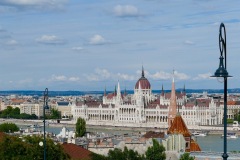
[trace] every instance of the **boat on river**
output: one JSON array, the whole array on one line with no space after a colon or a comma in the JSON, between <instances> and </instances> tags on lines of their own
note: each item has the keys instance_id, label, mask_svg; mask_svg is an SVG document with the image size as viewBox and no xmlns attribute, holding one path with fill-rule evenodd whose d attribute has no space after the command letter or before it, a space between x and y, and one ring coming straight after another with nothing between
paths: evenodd
<instances>
[{"instance_id":1,"label":"boat on river","mask_svg":"<svg viewBox=\"0 0 240 160\"><path fill-rule=\"evenodd\" d=\"M229 132L229 134L228 132L226 136L227 138L228 139L234 139L238 138L238 135L235 133ZM224 136L225 135L222 135L222 139Z\"/></svg>"},{"instance_id":2,"label":"boat on river","mask_svg":"<svg viewBox=\"0 0 240 160\"><path fill-rule=\"evenodd\" d=\"M33 129L39 129L43 126L41 126L37 124L33 124L29 126L27 126Z\"/></svg>"},{"instance_id":3,"label":"boat on river","mask_svg":"<svg viewBox=\"0 0 240 160\"><path fill-rule=\"evenodd\" d=\"M207 136L207 132L201 131L195 131L191 134L194 136L199 136L203 137Z\"/></svg>"}]
</instances>

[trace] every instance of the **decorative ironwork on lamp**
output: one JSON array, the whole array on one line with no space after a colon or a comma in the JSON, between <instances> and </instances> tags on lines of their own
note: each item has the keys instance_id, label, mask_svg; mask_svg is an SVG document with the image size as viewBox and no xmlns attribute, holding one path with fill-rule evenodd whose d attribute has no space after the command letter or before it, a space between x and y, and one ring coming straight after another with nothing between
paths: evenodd
<instances>
[{"instance_id":1,"label":"decorative ironwork on lamp","mask_svg":"<svg viewBox=\"0 0 240 160\"><path fill-rule=\"evenodd\" d=\"M219 42L220 56L219 60L220 59L219 67L216 71L214 75L210 77L214 77L223 78L224 82L224 114L223 118L224 128L224 136L223 140L224 142L223 151L224 151L222 155L223 159L223 160L227 160L228 156L227 151L227 78L229 77L233 77L228 74L227 70L226 49L226 31L225 26L222 22L220 25L219 34Z\"/></svg>"}]
</instances>

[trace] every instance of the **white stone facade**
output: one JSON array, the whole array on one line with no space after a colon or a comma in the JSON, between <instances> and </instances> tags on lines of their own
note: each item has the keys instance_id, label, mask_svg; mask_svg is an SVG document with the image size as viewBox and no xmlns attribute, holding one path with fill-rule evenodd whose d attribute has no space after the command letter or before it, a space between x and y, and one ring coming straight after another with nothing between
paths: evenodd
<instances>
[{"instance_id":1,"label":"white stone facade","mask_svg":"<svg viewBox=\"0 0 240 160\"><path fill-rule=\"evenodd\" d=\"M119 81L117 88L114 93L107 94L105 93L103 97L102 102L90 101L85 101L82 103L73 103L71 107L72 107L72 112L74 122L80 117L84 118L88 124L99 125L124 126L135 127L153 127L168 128L168 115L170 102L169 93L163 93L163 92L159 95L154 95L151 88L150 84L144 76L144 71L141 77L137 82L134 90L134 94L131 95L121 94L120 86ZM223 111L223 107L213 100L212 98L196 99L195 103L187 100L185 93L176 94L177 99L178 110L181 114L184 120L187 125L195 126L202 125L215 125L222 124Z\"/></svg>"}]
</instances>

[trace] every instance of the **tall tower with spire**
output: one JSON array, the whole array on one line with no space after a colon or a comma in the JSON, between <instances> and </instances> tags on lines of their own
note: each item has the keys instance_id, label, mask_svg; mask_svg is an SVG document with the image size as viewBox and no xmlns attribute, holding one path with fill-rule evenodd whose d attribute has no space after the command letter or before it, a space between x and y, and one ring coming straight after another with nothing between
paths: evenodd
<instances>
[{"instance_id":1,"label":"tall tower with spire","mask_svg":"<svg viewBox=\"0 0 240 160\"><path fill-rule=\"evenodd\" d=\"M164 89L162 84L162 87L161 96L164 96Z\"/></svg>"},{"instance_id":2,"label":"tall tower with spire","mask_svg":"<svg viewBox=\"0 0 240 160\"><path fill-rule=\"evenodd\" d=\"M141 77L137 82L135 86L134 93L134 94L136 98L140 96L138 95L141 94L141 96L144 100L145 103L144 104L146 105L151 102L154 97L152 95L151 85L147 78L145 78L145 75L143 65L142 67L142 72Z\"/></svg>"},{"instance_id":3,"label":"tall tower with spire","mask_svg":"<svg viewBox=\"0 0 240 160\"><path fill-rule=\"evenodd\" d=\"M175 117L177 113L177 109L176 94L175 88L174 75L174 70L173 73L173 78L172 82L171 95L169 108L168 117L168 127L170 128Z\"/></svg>"},{"instance_id":4,"label":"tall tower with spire","mask_svg":"<svg viewBox=\"0 0 240 160\"><path fill-rule=\"evenodd\" d=\"M121 105L122 103L122 99L120 85L119 80L118 82L117 91L115 91L116 93L116 103L117 105Z\"/></svg>"}]
</instances>

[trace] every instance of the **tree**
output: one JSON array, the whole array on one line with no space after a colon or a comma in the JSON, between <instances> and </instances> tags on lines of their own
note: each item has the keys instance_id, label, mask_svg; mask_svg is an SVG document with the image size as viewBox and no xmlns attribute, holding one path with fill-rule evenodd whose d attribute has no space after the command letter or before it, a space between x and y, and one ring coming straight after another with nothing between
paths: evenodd
<instances>
[{"instance_id":1,"label":"tree","mask_svg":"<svg viewBox=\"0 0 240 160\"><path fill-rule=\"evenodd\" d=\"M24 160L31 159L31 157L28 153L28 145L22 142L22 140L17 137L1 134L2 136L0 142L0 158L1 160L8 159L13 159Z\"/></svg>"},{"instance_id":2,"label":"tree","mask_svg":"<svg viewBox=\"0 0 240 160\"><path fill-rule=\"evenodd\" d=\"M13 109L12 110L10 114L13 115L19 115L20 113L20 109L17 107Z\"/></svg>"},{"instance_id":3,"label":"tree","mask_svg":"<svg viewBox=\"0 0 240 160\"><path fill-rule=\"evenodd\" d=\"M14 133L12 132L19 131L19 128L16 124L12 123L2 123L4 124L0 124L0 132L7 132L5 133L9 132Z\"/></svg>"},{"instance_id":4,"label":"tree","mask_svg":"<svg viewBox=\"0 0 240 160\"><path fill-rule=\"evenodd\" d=\"M92 160L108 160L106 156L94 153L93 151L90 155L91 159Z\"/></svg>"},{"instance_id":5,"label":"tree","mask_svg":"<svg viewBox=\"0 0 240 160\"><path fill-rule=\"evenodd\" d=\"M113 149L115 150L109 150L107 159L110 160L124 160L125 158L125 157L121 149L117 148Z\"/></svg>"},{"instance_id":6,"label":"tree","mask_svg":"<svg viewBox=\"0 0 240 160\"><path fill-rule=\"evenodd\" d=\"M144 156L141 156L137 151L131 150L133 149L128 150L128 149L125 145L123 153L126 160L143 160L144 158Z\"/></svg>"},{"instance_id":7,"label":"tree","mask_svg":"<svg viewBox=\"0 0 240 160\"><path fill-rule=\"evenodd\" d=\"M148 147L148 148L146 152L145 151L146 157L146 159L149 160L164 160L166 159L166 155L164 146L162 144L158 144L160 143L155 139L152 139L153 145L154 146Z\"/></svg>"},{"instance_id":8,"label":"tree","mask_svg":"<svg viewBox=\"0 0 240 160\"><path fill-rule=\"evenodd\" d=\"M7 115L11 114L12 110L13 110L12 106L7 106L7 107L3 112L3 114Z\"/></svg>"},{"instance_id":9,"label":"tree","mask_svg":"<svg viewBox=\"0 0 240 160\"><path fill-rule=\"evenodd\" d=\"M128 149L125 145L123 152L121 149L117 148L113 149L115 150L110 150L108 153L108 155L107 160L143 160L144 158L144 157L140 155L137 151L133 151L132 149L128 150Z\"/></svg>"},{"instance_id":10,"label":"tree","mask_svg":"<svg viewBox=\"0 0 240 160\"><path fill-rule=\"evenodd\" d=\"M43 151L44 149L42 145L41 147L38 143L43 141L43 138L38 136L29 136L21 138L19 138L15 136L6 135L1 133L0 144L0 159L3 160L7 159L12 160L12 159L21 160L26 160L35 159L40 160L38 159L43 159ZM54 144L54 143L51 139L47 139L46 148L46 155L46 159L57 160L70 160L69 155L68 155L64 152L63 147L59 144Z\"/></svg>"},{"instance_id":11,"label":"tree","mask_svg":"<svg viewBox=\"0 0 240 160\"><path fill-rule=\"evenodd\" d=\"M4 110L0 112L0 117L3 118L10 118L8 117L19 119L36 119L39 118L35 115L28 115L30 114L22 113L20 115L20 109L17 107L13 109L11 106L6 106L8 107Z\"/></svg>"},{"instance_id":12,"label":"tree","mask_svg":"<svg viewBox=\"0 0 240 160\"><path fill-rule=\"evenodd\" d=\"M86 122L83 118L79 118L77 119L76 128L76 137L80 137L84 136L84 135L86 131Z\"/></svg>"},{"instance_id":13,"label":"tree","mask_svg":"<svg viewBox=\"0 0 240 160\"><path fill-rule=\"evenodd\" d=\"M60 112L56 109L52 108L51 110L51 114L50 118L53 119L59 119L61 116L61 112Z\"/></svg>"},{"instance_id":14,"label":"tree","mask_svg":"<svg viewBox=\"0 0 240 160\"><path fill-rule=\"evenodd\" d=\"M67 160L69 159L69 155L67 155L64 151L62 146L58 143L56 143L52 140L47 138L46 141L46 159L57 160ZM32 156L32 159L41 159L43 157L43 153L42 155L44 149L42 145L41 147L39 144L39 142L43 142L43 141L42 137L36 136L28 136L24 138L25 142L25 143L29 144L35 147L32 147L29 154L33 155Z\"/></svg>"},{"instance_id":15,"label":"tree","mask_svg":"<svg viewBox=\"0 0 240 160\"><path fill-rule=\"evenodd\" d=\"M190 154L186 152L187 153L182 154L180 158L180 160L194 160L194 157L190 156Z\"/></svg>"}]
</instances>

